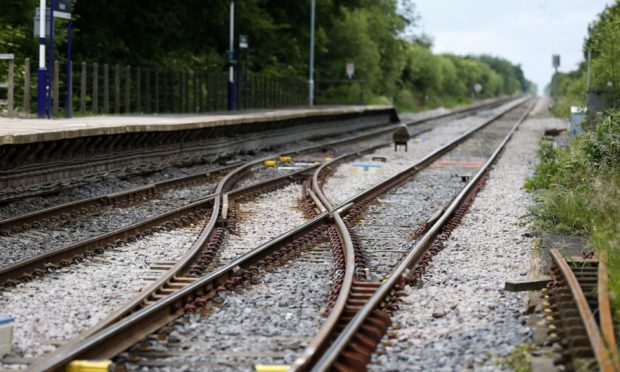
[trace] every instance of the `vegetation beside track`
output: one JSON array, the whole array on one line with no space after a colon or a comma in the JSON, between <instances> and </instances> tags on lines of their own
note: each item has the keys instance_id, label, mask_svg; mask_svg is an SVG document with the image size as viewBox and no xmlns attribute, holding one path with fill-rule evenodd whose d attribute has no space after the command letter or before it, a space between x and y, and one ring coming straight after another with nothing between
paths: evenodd
<instances>
[{"instance_id":1,"label":"vegetation beside track","mask_svg":"<svg viewBox=\"0 0 620 372\"><path fill-rule=\"evenodd\" d=\"M502 58L489 56L461 56L432 53L432 38L414 32L419 16L412 0L318 0L316 7L316 81L324 103L352 102L361 98L360 84L347 84L346 63L355 63L354 80L364 80L364 99L369 103L393 103L405 110L466 103L474 95L474 85L480 83L481 89L476 98L487 98L535 90L534 85L526 79L520 66ZM145 69L182 71L205 69L209 72L224 72L226 67L227 34L230 0L213 0L209 1L187 0L176 3L173 8L167 0L74 0L73 59L77 64L82 61L126 65ZM246 34L249 39L249 70L264 75L306 77L308 68L310 1L246 0L235 4L236 35ZM18 62L29 56L34 62L38 52L38 39L32 37L32 25L36 4L30 1L4 0L0 20L0 48L4 51L15 53ZM57 55L63 64L67 26L60 20L54 23Z\"/></svg>"},{"instance_id":2,"label":"vegetation beside track","mask_svg":"<svg viewBox=\"0 0 620 372\"><path fill-rule=\"evenodd\" d=\"M545 230L571 234L580 234L589 236L591 246L600 254L607 253L610 285L610 298L614 305L615 319L620 319L620 163L620 111L614 111L593 129L571 142L569 146L564 148L557 148L551 143L543 141L539 150L540 163L536 167L536 174L526 181L526 189L534 193L535 203L532 211L535 227Z\"/></svg>"},{"instance_id":3,"label":"vegetation beside track","mask_svg":"<svg viewBox=\"0 0 620 372\"><path fill-rule=\"evenodd\" d=\"M620 58L620 49L617 44L620 39L620 0L616 0L614 4L606 7L590 25L588 29L588 33L583 46L584 61L588 60L588 52L591 56L591 75L590 90L608 93L611 105L618 108L620 104ZM551 109L554 115L565 118L569 116L571 106L585 106L586 102L587 76L587 62L582 62L576 71L555 74L551 82L547 87L547 92L557 100Z\"/></svg>"}]
</instances>

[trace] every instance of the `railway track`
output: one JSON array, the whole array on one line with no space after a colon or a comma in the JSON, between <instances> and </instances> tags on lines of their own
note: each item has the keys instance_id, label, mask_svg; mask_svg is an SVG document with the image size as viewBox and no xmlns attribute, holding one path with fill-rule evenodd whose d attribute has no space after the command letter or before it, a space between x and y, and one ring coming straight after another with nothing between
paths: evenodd
<instances>
[{"instance_id":1,"label":"railway track","mask_svg":"<svg viewBox=\"0 0 620 372\"><path fill-rule=\"evenodd\" d=\"M386 225L381 223L386 218L372 218L375 209L397 209L401 220L404 211L413 204L415 209L415 198L424 199L425 195L420 193L415 180L400 186L390 202L389 194L394 185L384 184L380 193L387 206L377 207L369 204L379 196L373 193L369 198L355 201L349 210L344 211L345 217L338 223L340 234L348 237L343 245L344 277L336 282L332 291L331 312L323 327L302 356L295 361L294 370L311 370L365 370L372 353L391 324L390 315L397 307L395 300L401 287L408 281L415 280L421 276L431 257L441 249L441 243L458 222L449 218L453 212L457 219L462 217L468 204L480 188L488 169L510 137L518 124L523 121L533 106L523 104L512 112L490 119L485 125L475 128L451 143L420 161L414 173L417 178L424 173L432 173L433 169L424 170L427 166L451 159L489 139L489 133L500 129L500 144L481 167L477 167L478 173L463 188L457 184L453 184L451 192L458 194L447 207L441 200L434 209L439 211L425 221L417 221L407 218L407 226L397 223ZM410 244L401 245L400 249L374 251L371 244L367 243L369 239L384 239L405 235L404 241L411 240L418 242L412 248ZM449 183L450 177L433 180L439 185L439 191ZM484 129L488 125L499 120L502 116L507 116L503 122ZM319 183L315 182L313 189L316 194L322 193ZM387 245L398 248L399 244L391 242ZM329 204L325 195L319 199ZM437 235L438 241L432 240Z\"/></svg>"},{"instance_id":2,"label":"railway track","mask_svg":"<svg viewBox=\"0 0 620 372\"><path fill-rule=\"evenodd\" d=\"M561 352L556 362L562 365L568 370L585 370L616 371L620 366L608 297L607 274L605 259L599 260L588 258L574 257L566 258L556 249L552 249L550 253L553 261L551 268L552 278L547 292L550 302L546 305L551 315L551 328L553 340L561 345Z\"/></svg>"},{"instance_id":3,"label":"railway track","mask_svg":"<svg viewBox=\"0 0 620 372\"><path fill-rule=\"evenodd\" d=\"M112 356L181 315L186 311L203 307L207 301L218 298L221 293L229 291L238 285L256 277L260 270L297 253L310 241L316 240L329 229L330 215L337 220L333 213L325 211L302 226L264 244L233 261L226 264L214 271L203 276L182 288L135 312L103 329L82 341L60 349L51 356L32 366L36 369L55 368L65 364L70 360L78 356L83 358ZM463 136L452 143L444 147L399 175L390 178L391 182L397 184L405 180L422 167L429 164L433 158L448 151L474 133L472 130L467 136ZM127 336L121 341L114 339L118 331Z\"/></svg>"},{"instance_id":4,"label":"railway track","mask_svg":"<svg viewBox=\"0 0 620 372\"><path fill-rule=\"evenodd\" d=\"M214 191L216 181L234 166L228 166L211 171L168 180L137 188L68 203L6 220L0 222L0 233L10 237L5 239L6 245L14 240L18 246L28 243L29 248L40 246L43 253L35 257L21 256L10 258L16 263L0 269L0 285L14 285L19 278L27 280L60 266L66 266L73 262L89 257L96 252L101 252L106 247L140 238L155 231L163 225L170 229L174 225L186 224L197 221L196 210L203 212L210 208L210 198L205 195ZM162 208L160 199L152 200L150 206L156 209L141 211L137 215L154 216L140 220L133 217L116 219L114 214L107 213L116 209L142 205L152 198L171 197L181 189L189 186L200 190L205 189L199 196L206 196L196 201L180 200L186 205L181 208ZM116 230L110 229L102 234L89 236L85 240L73 241L79 235L64 233L88 226L89 214L98 213L94 223L105 225L105 221L112 221L119 226L125 226ZM287 155L304 153L331 146L347 144L369 138L374 138L387 131L381 130L365 134L290 151ZM66 244L55 248L44 235L38 232L36 240L22 232L59 223L63 224L62 228L49 230ZM461 115L471 109L464 109L456 112L427 118L410 124L418 125L428 121L455 115ZM17 254L28 254L29 249L14 249L10 255ZM78 220L66 227L68 220ZM130 210L121 213L131 216ZM164 203L173 206L174 202ZM42 264L46 265L44 271Z\"/></svg>"}]
</instances>

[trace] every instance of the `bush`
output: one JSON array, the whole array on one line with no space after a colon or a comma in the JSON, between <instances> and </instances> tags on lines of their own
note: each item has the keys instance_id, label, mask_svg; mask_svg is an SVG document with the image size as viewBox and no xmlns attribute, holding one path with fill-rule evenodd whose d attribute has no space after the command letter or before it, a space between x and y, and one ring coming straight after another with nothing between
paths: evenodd
<instances>
[{"instance_id":1,"label":"bush","mask_svg":"<svg viewBox=\"0 0 620 372\"><path fill-rule=\"evenodd\" d=\"M552 144L543 141L538 152L541 161L536 167L535 175L526 181L526 189L534 194L535 203L531 211L536 227L546 230L577 234L587 234L590 238L590 243L597 252L606 254L609 259L610 296L615 306L616 319L620 319L620 156L620 112L614 112L605 118L593 132L586 133L580 138L572 142L569 147L560 149L554 148Z\"/></svg>"}]
</instances>

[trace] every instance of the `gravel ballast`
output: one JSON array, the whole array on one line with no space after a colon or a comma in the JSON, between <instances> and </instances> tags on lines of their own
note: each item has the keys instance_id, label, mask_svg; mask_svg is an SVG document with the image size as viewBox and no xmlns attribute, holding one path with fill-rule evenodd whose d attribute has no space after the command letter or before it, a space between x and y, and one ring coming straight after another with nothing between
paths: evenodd
<instances>
[{"instance_id":1,"label":"gravel ballast","mask_svg":"<svg viewBox=\"0 0 620 372\"><path fill-rule=\"evenodd\" d=\"M526 177L531 175L539 140L545 128L559 124L555 119L527 120L515 134L492 172L487 184L478 195L459 227L454 230L443 251L434 257L417 287L407 286L398 310L391 320L398 325L393 340L386 339L388 346L381 345L370 369L376 371L429 370L495 370L508 367L497 364L501 357L505 357L517 346L529 340L529 330L522 324L521 313L525 304L525 294L507 292L502 289L506 280L525 279L529 268L533 239L526 236L529 228L523 219L531 199L522 186Z\"/></svg>"},{"instance_id":2,"label":"gravel ballast","mask_svg":"<svg viewBox=\"0 0 620 372\"><path fill-rule=\"evenodd\" d=\"M150 284L145 278L154 278L154 273L149 270L153 262L176 261L185 253L200 231L199 227L194 227L156 233L136 242L121 247L106 251L90 260L57 270L44 277L3 290L0 294L0 313L16 318L13 351L8 357L33 358L55 349L54 345L76 336L80 332L95 324Z\"/></svg>"},{"instance_id":3,"label":"gravel ballast","mask_svg":"<svg viewBox=\"0 0 620 372\"><path fill-rule=\"evenodd\" d=\"M509 105L503 105L492 110L488 110L456 120L450 120L430 126L431 130L411 139L408 144L408 151L404 152L402 146L397 153L392 146L385 147L378 149L372 153L338 165L333 175L328 178L323 187L324 192L328 198L337 204L410 166L432 151L448 143L467 131L480 125L491 116L505 109ZM386 162L377 159L382 157L387 158ZM412 134L414 129L409 129ZM354 179L353 183L349 179Z\"/></svg>"},{"instance_id":4,"label":"gravel ballast","mask_svg":"<svg viewBox=\"0 0 620 372\"><path fill-rule=\"evenodd\" d=\"M235 232L226 234L214 261L210 266L208 272L248 252L275 237L304 223L305 219L303 211L299 207L299 199L301 198L302 186L298 184L291 184L280 189L264 194L238 205L238 219Z\"/></svg>"},{"instance_id":5,"label":"gravel ballast","mask_svg":"<svg viewBox=\"0 0 620 372\"><path fill-rule=\"evenodd\" d=\"M57 249L82 240L110 232L123 227L178 208L210 194L215 186L211 184L203 184L176 190L171 190L164 193L159 197L133 206L125 207L104 207L87 216L77 216L48 227L43 227L12 235L0 237L0 268L7 266L51 250Z\"/></svg>"},{"instance_id":6,"label":"gravel ballast","mask_svg":"<svg viewBox=\"0 0 620 372\"><path fill-rule=\"evenodd\" d=\"M258 275L259 283L237 291L224 293L224 303L218 307L209 306L205 314L186 315L148 340L138 344L115 360L116 363L125 363L130 371L154 370L161 371L253 371L255 364L291 364L316 333L324 320L322 315L334 272L329 243L323 242L303 251L301 255L282 266L273 268Z\"/></svg>"}]
</instances>

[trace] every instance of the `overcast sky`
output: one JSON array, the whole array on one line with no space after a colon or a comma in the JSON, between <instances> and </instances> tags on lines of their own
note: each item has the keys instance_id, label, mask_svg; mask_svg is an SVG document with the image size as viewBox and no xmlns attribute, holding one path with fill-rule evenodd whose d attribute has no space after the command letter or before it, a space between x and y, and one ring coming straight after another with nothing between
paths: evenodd
<instances>
[{"instance_id":1,"label":"overcast sky","mask_svg":"<svg viewBox=\"0 0 620 372\"><path fill-rule=\"evenodd\" d=\"M583 58L582 51L583 41L587 33L587 26L604 8L606 4L612 4L614 0L421 0L413 0L420 18L418 30L429 34L434 40L433 50L437 53L449 52L459 54L490 54L504 57L522 65L526 77L537 84L540 92L549 81L552 74L551 54L561 54L561 71L573 70Z\"/></svg>"}]
</instances>

